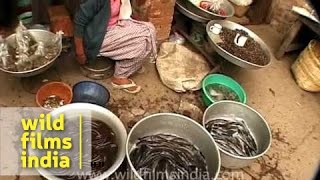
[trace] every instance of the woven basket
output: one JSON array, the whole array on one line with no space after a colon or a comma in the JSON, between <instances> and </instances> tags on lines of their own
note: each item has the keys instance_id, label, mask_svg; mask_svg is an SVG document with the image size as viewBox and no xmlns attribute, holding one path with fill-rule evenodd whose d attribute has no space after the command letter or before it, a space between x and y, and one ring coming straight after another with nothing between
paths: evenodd
<instances>
[{"instance_id":1,"label":"woven basket","mask_svg":"<svg viewBox=\"0 0 320 180\"><path fill-rule=\"evenodd\" d=\"M307 91L314 92L320 92L320 42L315 40L312 40L306 48L300 55L296 61L292 66L291 68L296 80L297 84L303 89Z\"/></svg>"}]
</instances>

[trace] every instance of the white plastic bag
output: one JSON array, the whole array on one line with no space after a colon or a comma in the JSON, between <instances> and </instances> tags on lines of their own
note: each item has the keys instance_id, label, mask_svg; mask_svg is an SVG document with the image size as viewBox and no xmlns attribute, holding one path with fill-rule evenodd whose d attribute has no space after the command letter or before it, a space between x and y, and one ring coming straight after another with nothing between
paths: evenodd
<instances>
[{"instance_id":1,"label":"white plastic bag","mask_svg":"<svg viewBox=\"0 0 320 180\"><path fill-rule=\"evenodd\" d=\"M57 44L62 46L62 41L64 33L63 31L59 31L57 32L56 33L55 37L52 41L52 42L55 46Z\"/></svg>"},{"instance_id":2,"label":"white plastic bag","mask_svg":"<svg viewBox=\"0 0 320 180\"><path fill-rule=\"evenodd\" d=\"M212 12L215 12L220 10L223 3L223 0L212 0L213 3L211 7L210 8Z\"/></svg>"},{"instance_id":3,"label":"white plastic bag","mask_svg":"<svg viewBox=\"0 0 320 180\"><path fill-rule=\"evenodd\" d=\"M202 0L189 0L189 1L197 6L200 6L200 4Z\"/></svg>"},{"instance_id":4,"label":"white plastic bag","mask_svg":"<svg viewBox=\"0 0 320 180\"><path fill-rule=\"evenodd\" d=\"M248 6L252 4L253 0L228 0L231 2L236 5L241 6Z\"/></svg>"},{"instance_id":5,"label":"white plastic bag","mask_svg":"<svg viewBox=\"0 0 320 180\"><path fill-rule=\"evenodd\" d=\"M9 62L11 58L10 54L9 53L8 46L5 40L0 36L0 62L3 69L8 69Z\"/></svg>"},{"instance_id":6,"label":"white plastic bag","mask_svg":"<svg viewBox=\"0 0 320 180\"><path fill-rule=\"evenodd\" d=\"M17 54L24 54L29 55L29 51L31 46L32 46L36 43L34 39L31 34L30 34L25 26L24 26L21 21L19 25L16 29L16 37L15 35L17 46L17 50L16 48Z\"/></svg>"},{"instance_id":7,"label":"white plastic bag","mask_svg":"<svg viewBox=\"0 0 320 180\"><path fill-rule=\"evenodd\" d=\"M46 54L46 50L43 42L38 42L38 45L36 50L34 54L34 55L41 56L45 56Z\"/></svg>"},{"instance_id":8,"label":"white plastic bag","mask_svg":"<svg viewBox=\"0 0 320 180\"><path fill-rule=\"evenodd\" d=\"M221 5L225 2L222 0L206 0L212 3L210 3L211 5L212 6L208 9L211 9L211 11L218 11L221 7ZM199 7L201 6L201 2L204 0L189 0L190 2Z\"/></svg>"},{"instance_id":9,"label":"white plastic bag","mask_svg":"<svg viewBox=\"0 0 320 180\"><path fill-rule=\"evenodd\" d=\"M16 50L16 57L18 60L15 64L17 68L18 71L23 71L32 69L32 63L29 57L30 55L31 57L30 49L36 42L32 36L28 31L26 27L20 22L19 26L16 29L16 37L15 35L17 47Z\"/></svg>"},{"instance_id":10,"label":"white plastic bag","mask_svg":"<svg viewBox=\"0 0 320 180\"><path fill-rule=\"evenodd\" d=\"M201 83L203 79L210 71L210 66L207 62L203 56L190 50L182 45L177 44L173 42L166 42L161 45L159 54L156 63L156 65L160 78L165 86L177 92L195 91L201 89Z\"/></svg>"},{"instance_id":11,"label":"white plastic bag","mask_svg":"<svg viewBox=\"0 0 320 180\"><path fill-rule=\"evenodd\" d=\"M22 53L18 55L16 55L16 57L18 60L19 61L15 62L16 67L18 71L22 71L31 70L33 66L32 62L33 63L27 54Z\"/></svg>"}]
</instances>

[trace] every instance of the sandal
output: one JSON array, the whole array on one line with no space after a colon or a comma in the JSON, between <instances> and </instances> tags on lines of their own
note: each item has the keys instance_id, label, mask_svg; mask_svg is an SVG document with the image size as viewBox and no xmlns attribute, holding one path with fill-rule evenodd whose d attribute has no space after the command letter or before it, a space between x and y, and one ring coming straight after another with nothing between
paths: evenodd
<instances>
[{"instance_id":1,"label":"sandal","mask_svg":"<svg viewBox=\"0 0 320 180\"><path fill-rule=\"evenodd\" d=\"M133 80L129 79L128 80L132 83L128 84L125 84L119 85L112 82L111 83L113 87L113 88L118 89L120 89L126 92L131 94L135 94L141 91L141 86L137 86L134 82ZM129 88L133 88L131 87L138 87L134 90L129 90Z\"/></svg>"}]
</instances>

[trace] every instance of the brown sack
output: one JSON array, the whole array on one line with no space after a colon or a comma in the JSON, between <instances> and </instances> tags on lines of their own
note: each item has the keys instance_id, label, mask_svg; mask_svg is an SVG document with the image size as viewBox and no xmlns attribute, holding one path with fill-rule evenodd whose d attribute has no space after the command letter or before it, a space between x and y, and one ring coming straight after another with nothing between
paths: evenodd
<instances>
[{"instance_id":1,"label":"brown sack","mask_svg":"<svg viewBox=\"0 0 320 180\"><path fill-rule=\"evenodd\" d=\"M156 66L161 79L164 85L173 90L177 92L195 91L201 89L201 83L204 77L208 74L210 70L210 66L207 62L203 56L190 50L182 45L176 44L172 42L166 42L161 45L159 54L156 62Z\"/></svg>"}]
</instances>

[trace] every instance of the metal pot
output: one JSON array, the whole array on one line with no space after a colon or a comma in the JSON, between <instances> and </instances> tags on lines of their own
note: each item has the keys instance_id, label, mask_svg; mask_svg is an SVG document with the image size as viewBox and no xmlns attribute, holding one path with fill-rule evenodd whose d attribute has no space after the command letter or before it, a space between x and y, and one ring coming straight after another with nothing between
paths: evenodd
<instances>
[{"instance_id":1,"label":"metal pot","mask_svg":"<svg viewBox=\"0 0 320 180\"><path fill-rule=\"evenodd\" d=\"M227 168L234 169L239 169L248 166L252 163L257 159L265 154L269 149L271 145L271 132L269 127L265 119L256 111L252 108L244 104L238 102L230 101L220 101L215 103L208 107L204 114L203 119L203 126L205 126L208 121L213 118L231 114L235 115L237 117L242 118L246 122L254 137L257 143L258 147L258 155L251 157L242 157L231 154L227 152L220 148L219 148L221 155L221 160L222 166Z\"/></svg>"},{"instance_id":2,"label":"metal pot","mask_svg":"<svg viewBox=\"0 0 320 180\"><path fill-rule=\"evenodd\" d=\"M198 147L204 156L206 160L208 167L210 179L215 180L218 176L220 169L220 157L219 153L218 148L213 139L207 131L200 125L195 121L191 119L181 115L172 113L159 113L161 114L156 114L146 117L137 123L132 129L128 136L126 147L126 154L129 164L134 175L131 179L136 179L143 180L134 167L131 161L130 156L130 152L135 142L140 138L145 136L157 134L159 133L174 134L188 140Z\"/></svg>"},{"instance_id":3,"label":"metal pot","mask_svg":"<svg viewBox=\"0 0 320 180\"><path fill-rule=\"evenodd\" d=\"M226 11L226 15L225 16L210 12L203 9L194 4L188 0L185 0L186 5L187 9L196 14L202 17L212 20L225 19L233 16L235 12L234 9L233 5L227 0L223 0L223 2L221 5L222 8Z\"/></svg>"},{"instance_id":4,"label":"metal pot","mask_svg":"<svg viewBox=\"0 0 320 180\"><path fill-rule=\"evenodd\" d=\"M127 135L126 129L120 119L110 111L104 108L97 105L90 104L84 103L75 103L73 104L66 105L54 110L50 113L51 117L57 117L61 114L65 114L65 120L73 118L78 118L80 112L82 112L84 116L85 111L86 112L91 114L91 118L102 121L106 124L112 129L115 134L116 138L116 143L118 146L118 151L116 155L116 159L113 165L105 172L101 175L92 179L93 180L102 180L106 179L111 175L119 168L123 161L125 157L125 147ZM40 174L47 179L52 180L63 180L55 176L49 174L48 170L40 168L41 169L37 169Z\"/></svg>"},{"instance_id":5,"label":"metal pot","mask_svg":"<svg viewBox=\"0 0 320 180\"><path fill-rule=\"evenodd\" d=\"M37 75L45 71L51 67L59 56L61 52L62 48L62 43L59 48L59 51L57 55L50 61L46 64L40 67L36 68L35 69L21 72L16 72L10 71L0 68L0 70L6 73L16 77L28 77ZM38 41L44 42L44 44L45 44L51 41L57 35L49 31L36 29L31 29L33 30L28 30L37 42ZM16 47L15 34L13 34L6 38L7 43L11 46L14 47Z\"/></svg>"},{"instance_id":6,"label":"metal pot","mask_svg":"<svg viewBox=\"0 0 320 180\"><path fill-rule=\"evenodd\" d=\"M91 79L100 80L110 78L114 73L114 68L115 64L114 61L108 58L107 58L100 57L96 59L96 61L91 64L81 66L80 69L83 75Z\"/></svg>"},{"instance_id":7,"label":"metal pot","mask_svg":"<svg viewBox=\"0 0 320 180\"><path fill-rule=\"evenodd\" d=\"M176 7L182 14L195 21L203 23L208 23L211 19L206 18L198 15L192 12L185 6L187 6L185 2L189 0L177 0L176 3Z\"/></svg>"}]
</instances>

